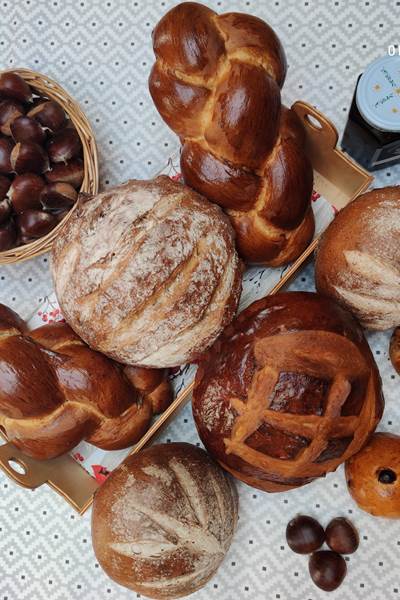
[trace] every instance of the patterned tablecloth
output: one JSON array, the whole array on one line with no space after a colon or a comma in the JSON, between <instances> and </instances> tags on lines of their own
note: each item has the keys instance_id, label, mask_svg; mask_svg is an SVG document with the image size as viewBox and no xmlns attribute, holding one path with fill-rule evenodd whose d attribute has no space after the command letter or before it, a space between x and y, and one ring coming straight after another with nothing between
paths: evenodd
<instances>
[{"instance_id":1,"label":"patterned tablecloth","mask_svg":"<svg viewBox=\"0 0 400 600\"><path fill-rule=\"evenodd\" d=\"M148 0L0 0L0 67L28 67L51 75L78 99L93 124L100 149L102 188L107 187L132 177L145 178L156 172L176 145L176 138L160 120L147 91L147 77L153 60L150 35L155 23L173 3ZM301 489L277 495L269 495L239 484L241 506L239 527L228 556L214 579L192 597L197 599L320 600L326 595L312 585L308 575L306 558L292 553L287 546L284 534L287 521L298 512L315 515L324 524L335 515L349 515L360 530L360 550L348 559L349 573L344 585L331 595L338 600L386 600L400 598L400 522L375 519L359 511L348 495L341 467L336 473ZM388 44L400 44L400 2L393 0L262 0L223 0L207 4L219 11L237 10L251 12L265 19L276 29L284 44L288 58L289 70L283 96L286 104L300 98L313 103L343 129L357 76L371 60L386 53ZM91 547L89 512L81 518L56 494L46 487L35 491L22 490L0 473L0 557L1 561L0 600L97 600L135 598L135 594L116 585L106 577L97 563ZM27 317L52 288L47 255L21 264L0 268L0 300ZM379 429L400 432L399 378L392 369L388 356L388 333L377 333L368 336L383 378L387 406ZM185 407L159 439L198 442L189 406ZM310 265L301 271L291 285L291 289L313 290L313 269ZM381 186L400 182L400 167L379 172L374 185Z\"/></svg>"}]
</instances>

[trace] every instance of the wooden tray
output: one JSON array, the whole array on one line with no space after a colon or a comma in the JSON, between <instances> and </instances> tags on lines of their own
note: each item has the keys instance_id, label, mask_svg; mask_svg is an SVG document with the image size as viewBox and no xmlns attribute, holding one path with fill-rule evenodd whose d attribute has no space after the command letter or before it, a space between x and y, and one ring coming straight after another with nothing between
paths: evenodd
<instances>
[{"instance_id":1,"label":"wooden tray","mask_svg":"<svg viewBox=\"0 0 400 600\"><path fill-rule=\"evenodd\" d=\"M314 189L337 209L341 209L367 188L374 178L337 148L338 133L333 124L323 115L309 104L299 101L292 107L303 121L307 135L306 151L310 158L314 169ZM0 466L7 475L17 483L27 488L35 488L47 483L60 494L81 514L92 504L93 496L100 484L92 477L69 455L46 461L38 461L27 457L9 442L0 447ZM151 442L155 435L161 431L190 397L193 385L192 383L180 392L168 409L159 417L130 453L136 453ZM277 285L269 292L273 294L282 288L293 276L301 265L313 252L318 242L317 237L299 258L287 269Z\"/></svg>"}]
</instances>

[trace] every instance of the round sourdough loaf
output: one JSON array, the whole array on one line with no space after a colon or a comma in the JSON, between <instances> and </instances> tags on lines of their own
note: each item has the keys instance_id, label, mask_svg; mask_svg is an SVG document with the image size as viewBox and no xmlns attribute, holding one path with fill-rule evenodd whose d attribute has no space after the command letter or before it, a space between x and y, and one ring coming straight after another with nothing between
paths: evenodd
<instances>
[{"instance_id":1,"label":"round sourdough loaf","mask_svg":"<svg viewBox=\"0 0 400 600\"><path fill-rule=\"evenodd\" d=\"M315 272L318 291L333 298L353 313L366 328L377 330L384 330L400 324L400 185L373 190L360 196L341 211L325 232L318 247Z\"/></svg>"},{"instance_id":2,"label":"round sourdough loaf","mask_svg":"<svg viewBox=\"0 0 400 600\"><path fill-rule=\"evenodd\" d=\"M152 598L175 598L192 593L204 585L215 573L229 548L237 522L238 508L238 497L233 483L210 458L205 451L187 443L172 443L154 446L130 457L109 477L96 494L92 513L92 536L94 551L101 566L111 578L120 584Z\"/></svg>"},{"instance_id":3,"label":"round sourdough loaf","mask_svg":"<svg viewBox=\"0 0 400 600\"><path fill-rule=\"evenodd\" d=\"M220 209L189 188L163 175L145 182L133 180L99 195L80 199L80 204L58 237L53 247L52 266L56 293L67 322L92 347L125 364L149 367L171 367L195 360L213 342L235 314L241 289L241 269L234 243L234 235L229 220Z\"/></svg>"}]
</instances>

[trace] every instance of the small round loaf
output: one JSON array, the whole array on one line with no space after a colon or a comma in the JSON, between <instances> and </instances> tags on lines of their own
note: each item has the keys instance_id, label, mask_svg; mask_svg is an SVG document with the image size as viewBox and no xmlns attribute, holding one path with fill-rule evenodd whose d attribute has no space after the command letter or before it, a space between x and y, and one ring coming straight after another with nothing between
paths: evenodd
<instances>
[{"instance_id":1,"label":"small round loaf","mask_svg":"<svg viewBox=\"0 0 400 600\"><path fill-rule=\"evenodd\" d=\"M201 361L196 377L193 395L193 413L200 437L209 452L233 475L252 486L271 492L282 491L305 484L332 470L362 447L382 415L383 403L379 373L371 352L359 326L352 315L331 300L312 293L289 292L267 297L252 304L236 318Z\"/></svg>"},{"instance_id":2,"label":"small round loaf","mask_svg":"<svg viewBox=\"0 0 400 600\"><path fill-rule=\"evenodd\" d=\"M95 495L92 518L92 536L94 551L101 566L111 578L120 584L151 598L176 598L190 594L203 586L214 575L228 550L237 524L238 502L236 490L232 482L201 448L186 443L173 443L153 446L127 458L117 470L113 472Z\"/></svg>"},{"instance_id":3,"label":"small round loaf","mask_svg":"<svg viewBox=\"0 0 400 600\"><path fill-rule=\"evenodd\" d=\"M241 289L241 267L235 248L233 231L228 219L220 209L189 188L163 175L153 180L145 181L134 180L91 198L80 198L80 204L58 237L53 247L52 265L56 294L67 322L91 347L125 364L148 367L170 367L193 361L210 346L235 313Z\"/></svg>"},{"instance_id":4,"label":"small round loaf","mask_svg":"<svg viewBox=\"0 0 400 600\"><path fill-rule=\"evenodd\" d=\"M400 436L384 432L380 432L373 435L367 445L363 447L361 451L348 460L345 467L347 484L350 494L361 509L375 516L400 519Z\"/></svg>"},{"instance_id":5,"label":"small round loaf","mask_svg":"<svg viewBox=\"0 0 400 600\"><path fill-rule=\"evenodd\" d=\"M315 267L316 285L319 292L333 298L352 312L366 329L383 330L400 325L400 185L372 190L362 195L342 209L323 235L318 248Z\"/></svg>"}]
</instances>

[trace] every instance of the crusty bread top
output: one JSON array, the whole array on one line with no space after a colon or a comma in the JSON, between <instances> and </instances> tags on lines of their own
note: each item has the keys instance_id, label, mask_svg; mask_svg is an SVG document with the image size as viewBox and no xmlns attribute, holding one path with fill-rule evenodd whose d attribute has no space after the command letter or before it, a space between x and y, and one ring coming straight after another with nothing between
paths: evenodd
<instances>
[{"instance_id":1,"label":"crusty bread top","mask_svg":"<svg viewBox=\"0 0 400 600\"><path fill-rule=\"evenodd\" d=\"M400 324L400 186L392 186L373 190L360 196L341 211L324 234L318 247L316 263L316 285L320 292L332 296L354 313L364 326L373 329L385 329Z\"/></svg>"},{"instance_id":2,"label":"crusty bread top","mask_svg":"<svg viewBox=\"0 0 400 600\"><path fill-rule=\"evenodd\" d=\"M233 231L228 219L219 208L185 186L164 176L146 182L133 180L81 203L53 246L53 272L57 296L67 321L89 345L124 363L146 366L170 367L192 360L212 342L235 312L240 291L240 268L234 245Z\"/></svg>"},{"instance_id":3,"label":"crusty bread top","mask_svg":"<svg viewBox=\"0 0 400 600\"><path fill-rule=\"evenodd\" d=\"M152 598L176 598L193 592L204 584L214 574L228 549L236 526L238 505L237 494L232 482L201 448L185 443L172 443L153 446L127 458L119 468L114 471L95 496L92 519L92 533L94 550L101 565L110 577L122 584Z\"/></svg>"}]
</instances>

